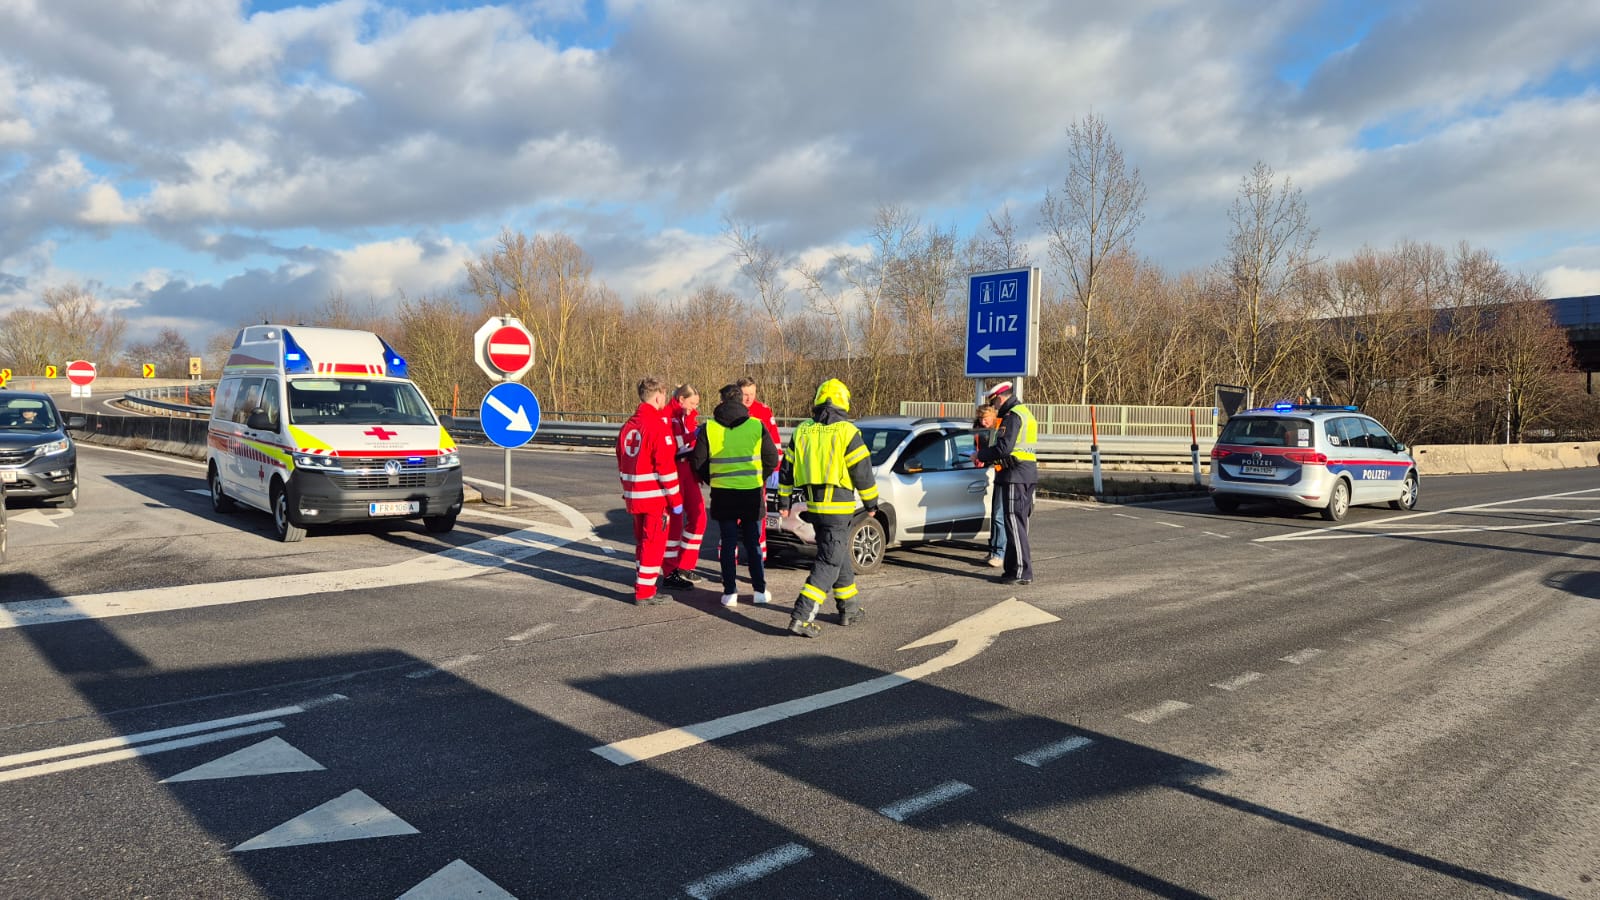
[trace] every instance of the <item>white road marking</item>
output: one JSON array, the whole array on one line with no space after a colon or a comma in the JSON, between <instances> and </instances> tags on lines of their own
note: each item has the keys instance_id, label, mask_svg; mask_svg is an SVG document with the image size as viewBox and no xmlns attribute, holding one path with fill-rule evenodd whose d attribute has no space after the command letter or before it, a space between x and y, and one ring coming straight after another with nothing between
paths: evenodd
<instances>
[{"instance_id":1,"label":"white road marking","mask_svg":"<svg viewBox=\"0 0 1600 900\"><path fill-rule=\"evenodd\" d=\"M1297 665L1303 664L1322 655L1326 651L1316 648L1306 648L1279 659L1281 661Z\"/></svg>"},{"instance_id":2,"label":"white road marking","mask_svg":"<svg viewBox=\"0 0 1600 900\"><path fill-rule=\"evenodd\" d=\"M911 817L975 791L973 787L963 782L951 780L922 793L896 802L879 809L880 813L897 822L902 822Z\"/></svg>"},{"instance_id":3,"label":"white road marking","mask_svg":"<svg viewBox=\"0 0 1600 900\"><path fill-rule=\"evenodd\" d=\"M440 662L429 668L407 674L407 678L416 679L429 677L459 668L481 659L481 655L473 654L468 654L456 657Z\"/></svg>"},{"instance_id":4,"label":"white road marking","mask_svg":"<svg viewBox=\"0 0 1600 900\"><path fill-rule=\"evenodd\" d=\"M1433 523L1415 523L1395 527L1406 530L1354 532L1350 529L1374 529L1394 523L1411 522L1415 519L1453 514L1490 511L1511 512L1522 511L1509 504L1547 500L1558 500L1600 493L1600 488L1511 499L1425 512L1417 512L1366 522L1354 522L1297 533L1273 535L1255 539L1256 543L1288 541L1386 537L1404 537L1417 532L1433 535L1498 531L1513 531L1587 524L1600 521L1600 517L1549 522L1532 522L1510 525L1457 525Z\"/></svg>"},{"instance_id":5,"label":"white road marking","mask_svg":"<svg viewBox=\"0 0 1600 900\"><path fill-rule=\"evenodd\" d=\"M418 834L418 830L358 789L348 792L232 848L231 852L247 852L255 850L391 836Z\"/></svg>"},{"instance_id":6,"label":"white road marking","mask_svg":"<svg viewBox=\"0 0 1600 900\"><path fill-rule=\"evenodd\" d=\"M1211 684L1210 686L1227 691L1233 691L1266 677L1261 673L1252 671L1241 674L1225 681Z\"/></svg>"},{"instance_id":7,"label":"white road marking","mask_svg":"<svg viewBox=\"0 0 1600 900\"><path fill-rule=\"evenodd\" d=\"M1093 744L1093 740L1082 736L1073 736L1014 757L1015 760L1036 768Z\"/></svg>"},{"instance_id":8,"label":"white road marking","mask_svg":"<svg viewBox=\"0 0 1600 900\"><path fill-rule=\"evenodd\" d=\"M1146 724L1151 724L1178 712L1191 708L1190 704L1174 700L1167 700L1153 707L1126 715L1127 718Z\"/></svg>"},{"instance_id":9,"label":"white road marking","mask_svg":"<svg viewBox=\"0 0 1600 900\"><path fill-rule=\"evenodd\" d=\"M953 648L919 665L848 686L688 726L672 728L590 749L595 753L618 765L626 765L790 718L866 697L915 681L975 657L1005 631L1055 622L1060 618L1012 598L898 649L905 650L955 641Z\"/></svg>"},{"instance_id":10,"label":"white road marking","mask_svg":"<svg viewBox=\"0 0 1600 900\"><path fill-rule=\"evenodd\" d=\"M511 494L528 498L559 513L565 519L572 530L585 533L592 533L593 525L585 515L573 507L547 496L512 486ZM475 478L463 477L464 481L477 486L498 487L504 489L504 483Z\"/></svg>"},{"instance_id":11,"label":"white road marking","mask_svg":"<svg viewBox=\"0 0 1600 900\"><path fill-rule=\"evenodd\" d=\"M50 510L40 509L34 509L19 513L11 513L8 520L12 524L29 524L52 528L60 528L55 520L69 518L75 513L72 509L55 508Z\"/></svg>"},{"instance_id":12,"label":"white road marking","mask_svg":"<svg viewBox=\"0 0 1600 900\"><path fill-rule=\"evenodd\" d=\"M276 736L162 780L160 783L166 783L221 779L326 770L323 766L281 738Z\"/></svg>"},{"instance_id":13,"label":"white road marking","mask_svg":"<svg viewBox=\"0 0 1600 900\"><path fill-rule=\"evenodd\" d=\"M553 623L545 623L533 627L525 631L507 638L510 641L524 641L538 635L555 627Z\"/></svg>"},{"instance_id":14,"label":"white road marking","mask_svg":"<svg viewBox=\"0 0 1600 900\"><path fill-rule=\"evenodd\" d=\"M463 900L467 898L478 898L482 900L517 900L514 896L462 860L457 859L401 895L397 900Z\"/></svg>"},{"instance_id":15,"label":"white road marking","mask_svg":"<svg viewBox=\"0 0 1600 900\"><path fill-rule=\"evenodd\" d=\"M0 783L8 782L140 757L284 728L283 722L273 721L168 741L43 763L0 771Z\"/></svg>"},{"instance_id":16,"label":"white road marking","mask_svg":"<svg viewBox=\"0 0 1600 900\"><path fill-rule=\"evenodd\" d=\"M1178 529L1182 529L1186 527L1182 525L1178 524L1161 521L1159 521L1155 524L1158 524L1167 527Z\"/></svg>"},{"instance_id":17,"label":"white road marking","mask_svg":"<svg viewBox=\"0 0 1600 900\"><path fill-rule=\"evenodd\" d=\"M611 546L602 546L601 548L602 552L608 554L613 554L617 552Z\"/></svg>"},{"instance_id":18,"label":"white road marking","mask_svg":"<svg viewBox=\"0 0 1600 900\"><path fill-rule=\"evenodd\" d=\"M697 900L707 900L725 892L752 883L785 867L811 857L812 851L798 843L790 843L777 848L684 886L684 892Z\"/></svg>"},{"instance_id":19,"label":"white road marking","mask_svg":"<svg viewBox=\"0 0 1600 900\"><path fill-rule=\"evenodd\" d=\"M189 489L184 492L188 493L195 494L209 498L211 497L211 492L208 487L203 489Z\"/></svg>"},{"instance_id":20,"label":"white road marking","mask_svg":"<svg viewBox=\"0 0 1600 900\"><path fill-rule=\"evenodd\" d=\"M1207 531L1203 531L1202 534L1219 538L1229 538L1230 535Z\"/></svg>"},{"instance_id":21,"label":"white road marking","mask_svg":"<svg viewBox=\"0 0 1600 900\"><path fill-rule=\"evenodd\" d=\"M598 598L591 596L579 602L578 605L568 610L569 613L580 613L585 611L591 607L597 602Z\"/></svg>"},{"instance_id":22,"label":"white road marking","mask_svg":"<svg viewBox=\"0 0 1600 900\"><path fill-rule=\"evenodd\" d=\"M317 572L168 587L68 596L21 602L0 608L0 628L17 628L35 625L196 608L345 591L377 589L461 579L485 573L587 537L552 525L522 530L392 564L331 572Z\"/></svg>"},{"instance_id":23,"label":"white road marking","mask_svg":"<svg viewBox=\"0 0 1600 900\"><path fill-rule=\"evenodd\" d=\"M139 743L218 729L269 719L280 718L304 712L315 707L349 699L342 694L330 694L300 704L143 732L0 757L0 768L47 759L53 759L117 747L124 747Z\"/></svg>"},{"instance_id":24,"label":"white road marking","mask_svg":"<svg viewBox=\"0 0 1600 900\"><path fill-rule=\"evenodd\" d=\"M1141 518L1140 517L1123 513L1113 513L1113 516L1137 520Z\"/></svg>"},{"instance_id":25,"label":"white road marking","mask_svg":"<svg viewBox=\"0 0 1600 900\"><path fill-rule=\"evenodd\" d=\"M159 460L179 465L202 469L207 469L207 464L171 455L106 446L82 441L78 441L79 450L87 448L95 451L127 454L155 460ZM209 496L209 491L204 492Z\"/></svg>"}]
</instances>

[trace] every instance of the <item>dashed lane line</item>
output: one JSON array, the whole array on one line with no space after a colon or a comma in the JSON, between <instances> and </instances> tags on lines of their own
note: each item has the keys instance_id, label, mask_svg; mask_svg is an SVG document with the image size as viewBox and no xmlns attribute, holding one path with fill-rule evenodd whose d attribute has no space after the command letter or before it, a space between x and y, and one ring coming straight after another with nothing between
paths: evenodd
<instances>
[{"instance_id":1,"label":"dashed lane line","mask_svg":"<svg viewBox=\"0 0 1600 900\"><path fill-rule=\"evenodd\" d=\"M527 630L508 637L507 640L515 642L522 642L554 628L554 623L544 623L535 626Z\"/></svg>"},{"instance_id":2,"label":"dashed lane line","mask_svg":"<svg viewBox=\"0 0 1600 900\"><path fill-rule=\"evenodd\" d=\"M751 884L788 866L804 860L814 855L811 850L797 843L788 843L684 886L685 893L697 900L707 900L731 890Z\"/></svg>"},{"instance_id":3,"label":"dashed lane line","mask_svg":"<svg viewBox=\"0 0 1600 900\"><path fill-rule=\"evenodd\" d=\"M1231 692L1260 680L1266 677L1261 673L1252 671L1244 673L1227 680L1208 685L1212 687Z\"/></svg>"},{"instance_id":4,"label":"dashed lane line","mask_svg":"<svg viewBox=\"0 0 1600 900\"><path fill-rule=\"evenodd\" d=\"M1048 763L1091 745L1094 740L1081 736L1073 736L1014 757L1016 761L1038 768Z\"/></svg>"},{"instance_id":5,"label":"dashed lane line","mask_svg":"<svg viewBox=\"0 0 1600 900\"><path fill-rule=\"evenodd\" d=\"M1324 654L1324 650L1316 648L1306 648L1286 656L1280 658L1280 661L1286 662L1295 665L1301 665Z\"/></svg>"},{"instance_id":6,"label":"dashed lane line","mask_svg":"<svg viewBox=\"0 0 1600 900\"><path fill-rule=\"evenodd\" d=\"M9 782L135 758L281 729L285 725L279 721L270 721L247 726L84 756L0 771L0 783Z\"/></svg>"},{"instance_id":7,"label":"dashed lane line","mask_svg":"<svg viewBox=\"0 0 1600 900\"><path fill-rule=\"evenodd\" d=\"M1458 525L1418 522L1413 520L1459 513L1473 513L1489 511L1512 512L1525 511L1510 504L1538 501L1579 498L1600 493L1600 488L1508 499L1486 503L1388 517L1372 521L1350 522L1304 532L1272 535L1255 539L1254 543L1266 543L1287 541L1393 537L1405 537L1424 532L1427 536L1498 531L1517 531L1589 524L1600 521L1600 517L1544 522L1532 522L1509 525ZM1560 510L1556 514L1584 513L1584 510Z\"/></svg>"},{"instance_id":8,"label":"dashed lane line","mask_svg":"<svg viewBox=\"0 0 1600 900\"><path fill-rule=\"evenodd\" d=\"M948 781L920 794L909 797L883 807L877 811L896 822L904 822L909 818L974 792L975 788L961 781Z\"/></svg>"},{"instance_id":9,"label":"dashed lane line","mask_svg":"<svg viewBox=\"0 0 1600 900\"><path fill-rule=\"evenodd\" d=\"M1145 724L1151 724L1177 713L1192 708L1190 704L1181 701L1167 700L1155 706L1132 713L1126 714L1126 718Z\"/></svg>"}]
</instances>

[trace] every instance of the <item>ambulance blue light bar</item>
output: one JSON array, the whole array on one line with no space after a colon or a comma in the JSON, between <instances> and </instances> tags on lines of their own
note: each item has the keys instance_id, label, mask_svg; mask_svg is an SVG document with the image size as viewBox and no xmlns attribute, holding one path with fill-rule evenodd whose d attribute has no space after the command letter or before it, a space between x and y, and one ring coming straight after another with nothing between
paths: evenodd
<instances>
[{"instance_id":1,"label":"ambulance blue light bar","mask_svg":"<svg viewBox=\"0 0 1600 900\"><path fill-rule=\"evenodd\" d=\"M384 352L386 373L389 377L408 378L408 367L406 361L397 353L380 337L379 340Z\"/></svg>"},{"instance_id":2,"label":"ambulance blue light bar","mask_svg":"<svg viewBox=\"0 0 1600 900\"><path fill-rule=\"evenodd\" d=\"M286 329L282 333L284 357L285 374L311 374L315 371L313 365L308 356Z\"/></svg>"}]
</instances>

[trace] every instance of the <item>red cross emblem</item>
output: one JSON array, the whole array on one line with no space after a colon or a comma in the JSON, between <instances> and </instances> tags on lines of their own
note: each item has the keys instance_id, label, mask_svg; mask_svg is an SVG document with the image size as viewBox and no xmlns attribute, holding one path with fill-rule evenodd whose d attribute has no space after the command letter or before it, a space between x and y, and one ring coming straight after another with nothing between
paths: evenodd
<instances>
[{"instance_id":1,"label":"red cross emblem","mask_svg":"<svg viewBox=\"0 0 1600 900\"><path fill-rule=\"evenodd\" d=\"M372 435L382 441L387 441L398 433L394 431L385 429L380 426L375 427L362 433L366 435Z\"/></svg>"},{"instance_id":2,"label":"red cross emblem","mask_svg":"<svg viewBox=\"0 0 1600 900\"><path fill-rule=\"evenodd\" d=\"M642 432L637 429L631 431L624 437L623 448L626 455L631 458L637 457L642 448L643 440Z\"/></svg>"}]
</instances>

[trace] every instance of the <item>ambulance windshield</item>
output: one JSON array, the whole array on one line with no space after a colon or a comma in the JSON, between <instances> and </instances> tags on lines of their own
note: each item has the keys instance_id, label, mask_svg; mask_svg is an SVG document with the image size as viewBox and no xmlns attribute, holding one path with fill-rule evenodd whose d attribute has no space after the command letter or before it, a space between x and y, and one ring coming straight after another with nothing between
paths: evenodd
<instances>
[{"instance_id":1,"label":"ambulance windshield","mask_svg":"<svg viewBox=\"0 0 1600 900\"><path fill-rule=\"evenodd\" d=\"M430 407L411 382L318 378L290 380L288 384L290 423L298 425L435 425L437 421Z\"/></svg>"}]
</instances>

